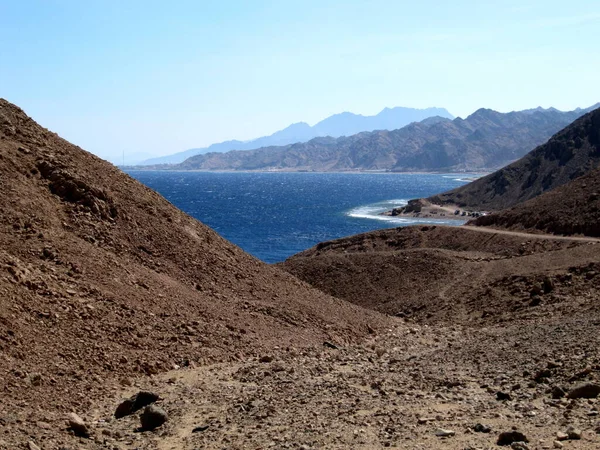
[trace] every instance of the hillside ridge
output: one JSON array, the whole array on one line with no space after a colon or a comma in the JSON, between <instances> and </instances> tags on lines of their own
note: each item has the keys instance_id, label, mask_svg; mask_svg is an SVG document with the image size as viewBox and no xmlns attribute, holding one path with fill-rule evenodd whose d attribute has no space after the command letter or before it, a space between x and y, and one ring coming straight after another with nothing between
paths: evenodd
<instances>
[{"instance_id":1,"label":"hillside ridge","mask_svg":"<svg viewBox=\"0 0 600 450\"><path fill-rule=\"evenodd\" d=\"M549 110L503 113L481 108L465 119L459 118L452 120L428 120L424 122L416 122L392 131L382 130L335 138L316 138L304 143L296 143L285 146L274 146L245 151L231 151L224 153L211 153L195 156L172 168L176 170L245 170L338 171L474 171L498 168L521 157L532 148L544 142L555 133L582 115L586 110L563 112Z\"/></svg>"},{"instance_id":2,"label":"hillside ridge","mask_svg":"<svg viewBox=\"0 0 600 450\"><path fill-rule=\"evenodd\" d=\"M81 412L116 389L120 379L153 375L179 367L258 356L279 346L298 348L322 344L325 339L340 343L358 340L384 325L388 319L326 295L293 277L250 256L115 167L39 126L16 106L0 98L0 361L0 389L3 393L2 414L20 414L24 402L37 420L46 420L73 409Z\"/></svg>"},{"instance_id":3,"label":"hillside ridge","mask_svg":"<svg viewBox=\"0 0 600 450\"><path fill-rule=\"evenodd\" d=\"M493 173L453 190L430 197L427 200L435 204L454 204L462 207L483 210L499 210L513 206L568 183L598 166L600 162L600 107L587 113L551 137L549 141L535 148L520 159Z\"/></svg>"}]
</instances>

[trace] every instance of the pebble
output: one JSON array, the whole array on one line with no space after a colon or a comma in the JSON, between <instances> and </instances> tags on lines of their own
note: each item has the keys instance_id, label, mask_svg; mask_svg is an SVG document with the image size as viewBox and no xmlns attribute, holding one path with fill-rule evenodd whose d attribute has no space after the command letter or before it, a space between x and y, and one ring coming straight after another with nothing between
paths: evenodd
<instances>
[{"instance_id":1,"label":"pebble","mask_svg":"<svg viewBox=\"0 0 600 450\"><path fill-rule=\"evenodd\" d=\"M50 424L46 422L43 421L39 421L36 423L37 427L47 430L50 430L51 428Z\"/></svg>"},{"instance_id":2,"label":"pebble","mask_svg":"<svg viewBox=\"0 0 600 450\"><path fill-rule=\"evenodd\" d=\"M455 431L446 429L439 428L434 431L434 434L439 437L450 437L455 435L456 434Z\"/></svg>"},{"instance_id":3,"label":"pebble","mask_svg":"<svg viewBox=\"0 0 600 450\"><path fill-rule=\"evenodd\" d=\"M529 450L529 447L523 442L513 442L511 445L511 449L516 450Z\"/></svg>"},{"instance_id":4,"label":"pebble","mask_svg":"<svg viewBox=\"0 0 600 450\"><path fill-rule=\"evenodd\" d=\"M564 447L564 443L563 445L560 441L555 440L553 443L554 448L560 449Z\"/></svg>"},{"instance_id":5,"label":"pebble","mask_svg":"<svg viewBox=\"0 0 600 450\"><path fill-rule=\"evenodd\" d=\"M491 427L484 425L480 423L478 423L473 427L473 431L475 432L486 433L490 433L491 431Z\"/></svg>"},{"instance_id":6,"label":"pebble","mask_svg":"<svg viewBox=\"0 0 600 450\"><path fill-rule=\"evenodd\" d=\"M556 440L559 441L564 441L568 439L569 438L567 433L561 432L557 432L556 436Z\"/></svg>"},{"instance_id":7,"label":"pebble","mask_svg":"<svg viewBox=\"0 0 600 450\"><path fill-rule=\"evenodd\" d=\"M38 446L34 443L32 441L28 441L28 449L31 450L41 450L39 446Z\"/></svg>"}]
</instances>

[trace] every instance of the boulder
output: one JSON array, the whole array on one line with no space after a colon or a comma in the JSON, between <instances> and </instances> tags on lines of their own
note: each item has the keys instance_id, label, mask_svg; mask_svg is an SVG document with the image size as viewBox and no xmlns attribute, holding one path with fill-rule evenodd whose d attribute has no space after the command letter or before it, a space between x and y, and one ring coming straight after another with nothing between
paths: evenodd
<instances>
[{"instance_id":1,"label":"boulder","mask_svg":"<svg viewBox=\"0 0 600 450\"><path fill-rule=\"evenodd\" d=\"M577 386L567 393L567 398L571 399L586 398L596 398L600 393L600 385L593 383L584 383Z\"/></svg>"},{"instance_id":2,"label":"boulder","mask_svg":"<svg viewBox=\"0 0 600 450\"><path fill-rule=\"evenodd\" d=\"M499 436L497 441L497 445L502 446L509 446L516 442L529 442L527 438L524 434L520 432L515 430L510 430L512 431L502 432Z\"/></svg>"},{"instance_id":3,"label":"boulder","mask_svg":"<svg viewBox=\"0 0 600 450\"><path fill-rule=\"evenodd\" d=\"M155 402L159 399L159 395L148 391L141 391L119 404L114 414L117 419L124 417L133 413Z\"/></svg>"},{"instance_id":4,"label":"boulder","mask_svg":"<svg viewBox=\"0 0 600 450\"><path fill-rule=\"evenodd\" d=\"M163 424L168 420L168 416L166 412L161 408L155 405L151 405L146 407L140 416L141 426L141 430L146 431L153 430L159 427Z\"/></svg>"},{"instance_id":5,"label":"boulder","mask_svg":"<svg viewBox=\"0 0 600 450\"><path fill-rule=\"evenodd\" d=\"M87 426L81 417L74 413L70 413L67 418L68 425L70 430L77 436L82 437L89 437L89 430Z\"/></svg>"}]
</instances>

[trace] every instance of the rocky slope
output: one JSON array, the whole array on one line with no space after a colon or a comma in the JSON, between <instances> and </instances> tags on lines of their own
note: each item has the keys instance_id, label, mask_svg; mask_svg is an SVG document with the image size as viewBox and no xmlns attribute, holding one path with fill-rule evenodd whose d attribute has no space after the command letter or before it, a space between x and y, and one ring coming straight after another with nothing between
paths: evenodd
<instances>
[{"instance_id":1,"label":"rocky slope","mask_svg":"<svg viewBox=\"0 0 600 450\"><path fill-rule=\"evenodd\" d=\"M567 183L600 165L600 108L588 113L555 135L546 143L536 148L521 159L491 174L459 188L432 197L427 200L437 204L451 204L481 210L500 210L523 202Z\"/></svg>"},{"instance_id":2,"label":"rocky slope","mask_svg":"<svg viewBox=\"0 0 600 450\"><path fill-rule=\"evenodd\" d=\"M268 147L247 151L233 151L225 153L211 153L190 158L174 168L188 170L300 170L323 171L369 170L414 171L453 171L498 168L521 157L532 148L544 142L553 134L584 114L584 110L565 112L554 110L531 110L504 114L482 108L465 119L426 121L422 123L414 123L398 130L366 132L342 138L320 137L307 142L278 147Z\"/></svg>"},{"instance_id":3,"label":"rocky slope","mask_svg":"<svg viewBox=\"0 0 600 450\"><path fill-rule=\"evenodd\" d=\"M557 309L542 309L536 319L508 321L502 327L474 328L459 325L431 327L400 320L397 326L359 345L276 354L271 362L248 360L233 364L179 370L151 380L144 386L162 394L163 398L159 403L169 414L169 421L154 432L134 432L140 420L135 415L117 421L110 418L113 412L110 406L99 409L91 419L98 444L88 448L213 449L384 449L503 449L497 445L501 435L515 428L529 441L511 448L544 449L597 449L600 443L597 399L566 399L559 389L568 391L583 382L597 381L598 360L597 343L587 324L566 316ZM569 439L569 427L578 430L577 439ZM137 392L138 387L126 389L124 396ZM597 308L589 301L590 312L597 313ZM548 337L552 343L551 349L546 344Z\"/></svg>"},{"instance_id":4,"label":"rocky slope","mask_svg":"<svg viewBox=\"0 0 600 450\"><path fill-rule=\"evenodd\" d=\"M537 294L542 301L552 303L566 301L570 292L576 288L567 274L575 267L584 268L599 261L597 240L563 240L526 235L498 233L464 227L424 226L420 227L404 227L367 233L324 243L290 258L281 264L282 268L329 294L387 314L441 323L470 325L509 320L516 314L532 311L530 303ZM564 295L557 296L558 288L542 298L543 291L537 292L547 276L557 285L566 290ZM576 289L585 290L588 286L585 282Z\"/></svg>"},{"instance_id":5,"label":"rocky slope","mask_svg":"<svg viewBox=\"0 0 600 450\"><path fill-rule=\"evenodd\" d=\"M594 239L537 236L485 228L416 227L382 231L321 244L280 266L321 288L317 290L284 271L255 260L120 171L38 126L16 107L0 99L0 435L0 449L243 449L248 448L333 449L484 449L507 443L514 449L599 449L600 337L600 243ZM344 302L341 298L401 317L390 317ZM141 397L155 403L150 407L131 411ZM148 390L134 400L123 402L129 396ZM75 411L81 418L65 415Z\"/></svg>"},{"instance_id":6,"label":"rocky slope","mask_svg":"<svg viewBox=\"0 0 600 450\"><path fill-rule=\"evenodd\" d=\"M534 230L563 235L583 235L600 237L600 169L595 169L567 184L506 210L482 217L473 222L474 225L489 226L530 231Z\"/></svg>"},{"instance_id":7,"label":"rocky slope","mask_svg":"<svg viewBox=\"0 0 600 450\"><path fill-rule=\"evenodd\" d=\"M0 440L6 433L17 436L37 421L51 422L67 411L86 412L97 401L131 378L159 373L176 367L220 361L234 361L281 346L301 347L321 344L325 340L348 342L359 339L386 323L386 318L327 296L286 273L261 263L114 167L40 127L19 108L0 99L0 392Z\"/></svg>"},{"instance_id":8,"label":"rocky slope","mask_svg":"<svg viewBox=\"0 0 600 450\"><path fill-rule=\"evenodd\" d=\"M597 241L574 240L444 227L416 227L373 233L323 244L289 261L291 267L313 267L312 280L323 281L341 297L354 289L353 301L384 309L403 306L394 325L361 343L342 345L335 341L309 349L281 348L261 357L224 364L179 370L137 382L87 416L95 435L92 448L213 449L229 448L340 449L489 449L494 448L533 449L573 448L590 450L600 447L599 399L600 387L600 307L596 300L600 290L600 265ZM159 403L170 419L155 431L135 432L140 422L139 413L116 421L111 415L121 399L143 388L162 394Z\"/></svg>"}]
</instances>

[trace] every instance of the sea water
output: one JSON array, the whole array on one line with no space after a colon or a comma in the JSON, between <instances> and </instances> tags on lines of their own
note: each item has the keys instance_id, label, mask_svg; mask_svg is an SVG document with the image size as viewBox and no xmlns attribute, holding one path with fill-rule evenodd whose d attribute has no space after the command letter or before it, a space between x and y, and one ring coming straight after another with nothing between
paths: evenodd
<instances>
[{"instance_id":1,"label":"sea water","mask_svg":"<svg viewBox=\"0 0 600 450\"><path fill-rule=\"evenodd\" d=\"M279 262L320 242L378 229L425 223L440 223L459 225L462 221L381 216L381 212L405 205L409 199L425 197L457 187L467 182L468 174L321 173L198 172L142 171L128 171L130 175L157 192L183 211L204 223L247 252L268 263Z\"/></svg>"}]
</instances>

